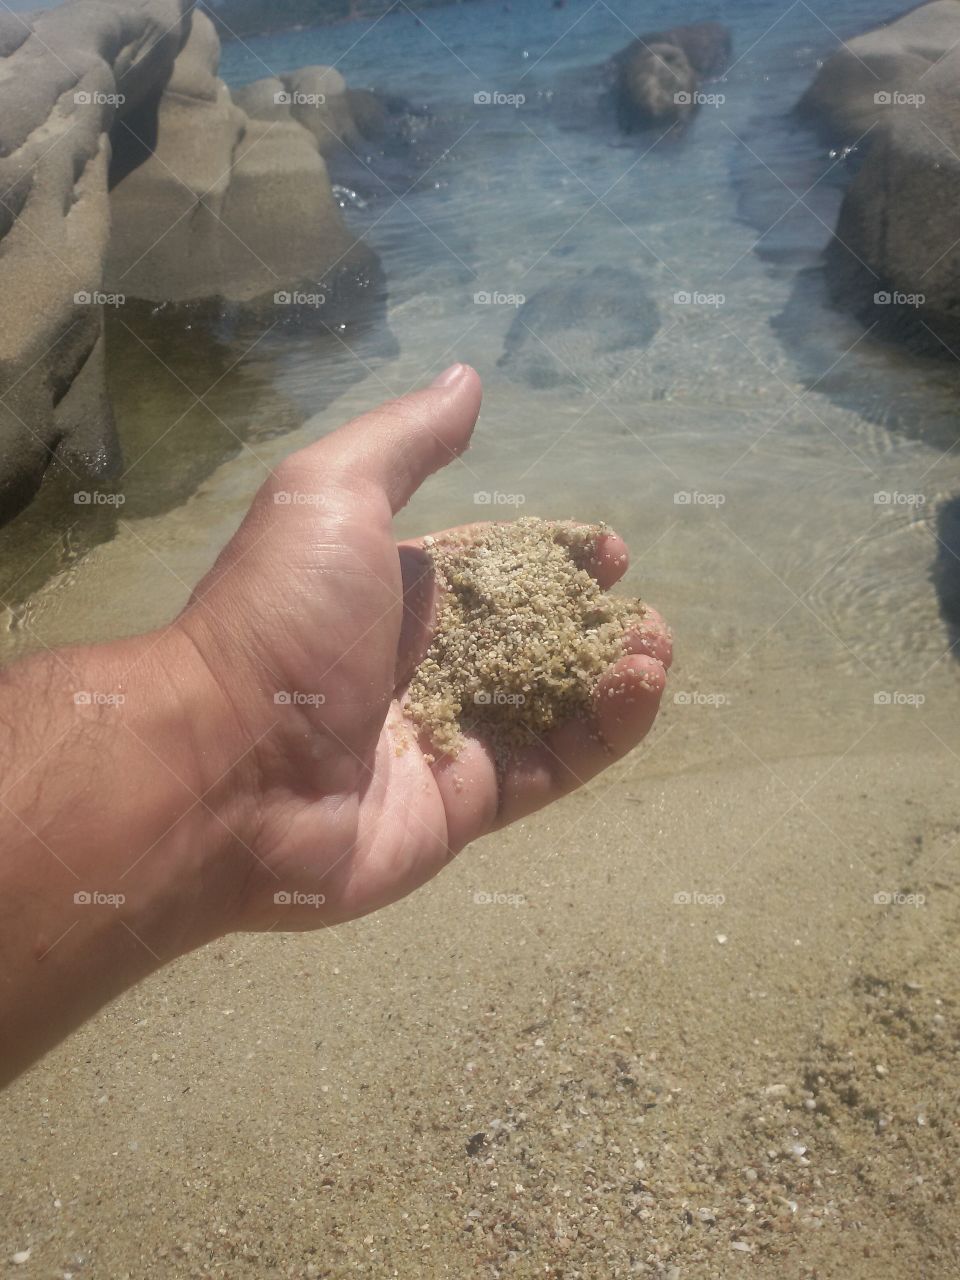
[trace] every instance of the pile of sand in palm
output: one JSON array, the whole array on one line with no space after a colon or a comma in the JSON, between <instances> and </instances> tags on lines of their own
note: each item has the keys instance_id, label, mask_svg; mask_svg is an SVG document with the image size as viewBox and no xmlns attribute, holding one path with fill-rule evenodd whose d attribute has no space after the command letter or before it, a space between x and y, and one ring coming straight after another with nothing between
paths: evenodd
<instances>
[{"instance_id":1,"label":"pile of sand in palm","mask_svg":"<svg viewBox=\"0 0 960 1280\"><path fill-rule=\"evenodd\" d=\"M486 526L474 533L424 541L436 575L438 598L435 638L410 683L405 711L440 753L455 757L464 742L464 732L473 731L490 743L501 760L516 748L535 741L561 722L590 712L600 675L623 654L623 632L640 621L646 609L640 601L606 595L587 570L605 526L579 526L528 518Z\"/></svg>"}]
</instances>

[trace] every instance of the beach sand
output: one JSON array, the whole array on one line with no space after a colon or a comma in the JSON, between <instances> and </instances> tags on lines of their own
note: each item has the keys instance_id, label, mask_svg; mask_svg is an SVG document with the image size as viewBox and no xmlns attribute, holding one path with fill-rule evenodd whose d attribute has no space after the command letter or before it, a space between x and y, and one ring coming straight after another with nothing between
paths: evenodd
<instances>
[{"instance_id":1,"label":"beach sand","mask_svg":"<svg viewBox=\"0 0 960 1280\"><path fill-rule=\"evenodd\" d=\"M663 731L643 750L556 808L466 851L438 881L397 907L323 935L238 937L180 961L110 1007L0 1098L3 1262L18 1276L148 1280L163 1277L672 1277L950 1277L960 1269L960 1232L955 1209L960 1133L956 1090L960 795L945 786L942 753L887 734L871 750L679 772Z\"/></svg>"}]
</instances>

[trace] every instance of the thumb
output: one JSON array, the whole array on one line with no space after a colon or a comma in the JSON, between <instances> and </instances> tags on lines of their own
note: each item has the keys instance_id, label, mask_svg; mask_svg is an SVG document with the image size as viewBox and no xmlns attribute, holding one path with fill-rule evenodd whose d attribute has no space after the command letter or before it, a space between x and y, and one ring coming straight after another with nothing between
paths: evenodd
<instances>
[{"instance_id":1,"label":"thumb","mask_svg":"<svg viewBox=\"0 0 960 1280\"><path fill-rule=\"evenodd\" d=\"M441 374L430 386L385 403L345 425L331 435L302 451L297 460L303 468L319 467L327 474L334 470L347 480L372 481L384 490L394 514L405 505L427 477L461 455L466 450L478 416L482 392L479 374L466 364L455 364Z\"/></svg>"}]
</instances>

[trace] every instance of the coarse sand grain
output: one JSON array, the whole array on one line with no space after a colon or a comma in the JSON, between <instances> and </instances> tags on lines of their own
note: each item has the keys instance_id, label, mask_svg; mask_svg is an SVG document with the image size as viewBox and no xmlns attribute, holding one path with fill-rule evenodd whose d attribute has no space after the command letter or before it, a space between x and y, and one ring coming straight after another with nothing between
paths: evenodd
<instances>
[{"instance_id":1,"label":"coarse sand grain","mask_svg":"<svg viewBox=\"0 0 960 1280\"><path fill-rule=\"evenodd\" d=\"M602 673L623 654L623 634L643 619L645 608L641 601L606 594L588 570L606 528L524 518L511 523L493 524L471 532L424 541L436 575L438 598L434 639L410 682L405 710L439 753L454 757L463 746L466 731L487 739L501 762L518 748L537 740L561 722L589 713Z\"/></svg>"}]
</instances>

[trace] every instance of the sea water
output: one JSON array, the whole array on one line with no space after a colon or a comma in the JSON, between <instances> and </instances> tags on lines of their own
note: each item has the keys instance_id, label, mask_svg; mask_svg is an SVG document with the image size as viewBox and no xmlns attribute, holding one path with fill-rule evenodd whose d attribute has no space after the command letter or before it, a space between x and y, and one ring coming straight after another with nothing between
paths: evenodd
<instances>
[{"instance_id":1,"label":"sea water","mask_svg":"<svg viewBox=\"0 0 960 1280\"><path fill-rule=\"evenodd\" d=\"M659 607L676 629L677 662L643 769L686 770L706 762L761 760L774 772L785 754L850 751L910 740L952 750L955 665L936 585L950 579L949 499L960 487L955 440L956 371L952 361L920 361L875 340L863 325L829 307L820 260L856 161L810 133L790 111L838 42L889 15L863 0L828 6L742 2L722 12L734 38L734 62L683 134L620 136L605 96L604 62L637 33L717 16L702 4L478 2L413 13L400 4L383 17L225 44L221 72L231 85L311 64L336 64L350 84L390 91L424 112L424 137L406 156L362 154L333 167L349 225L381 255L387 280L386 309L368 324L324 334L263 333L235 357L200 356L188 337L179 353L116 349L112 373L127 461L126 504L106 514L74 512L68 528L52 525L42 506L0 535L6 546L4 657L50 645L127 633L168 619L233 530L270 465L358 412L425 382L456 359L474 364L485 381L484 407L472 451L425 487L398 522L403 535L514 514L605 519L625 535L634 553L627 587ZM546 342L552 384L503 362L522 300L573 282L569 315ZM655 307L660 325L650 345L633 344L631 308L617 310L617 277Z\"/></svg>"}]
</instances>

